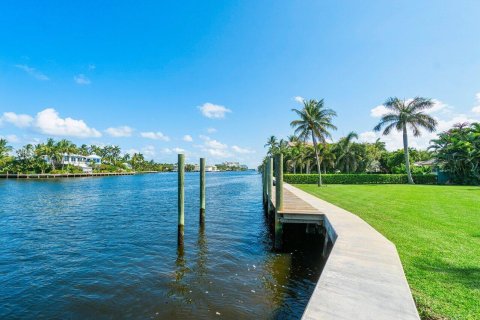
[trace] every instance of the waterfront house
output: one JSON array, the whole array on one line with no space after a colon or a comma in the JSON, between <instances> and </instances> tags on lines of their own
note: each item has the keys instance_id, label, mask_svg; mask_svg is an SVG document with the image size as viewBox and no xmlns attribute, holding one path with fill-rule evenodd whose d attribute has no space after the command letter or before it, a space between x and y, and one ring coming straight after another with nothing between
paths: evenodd
<instances>
[{"instance_id":1,"label":"waterfront house","mask_svg":"<svg viewBox=\"0 0 480 320\"><path fill-rule=\"evenodd\" d=\"M217 167L214 165L210 165L212 166L206 166L205 170L208 172L217 172L219 171Z\"/></svg>"},{"instance_id":2,"label":"waterfront house","mask_svg":"<svg viewBox=\"0 0 480 320\"><path fill-rule=\"evenodd\" d=\"M92 173L92 167L100 165L102 162L102 158L94 153L90 155L86 156L77 154L71 154L63 153L60 164L63 165L72 165L78 167L82 169L84 173ZM48 156L44 156L44 161L51 163L52 161Z\"/></svg>"}]
</instances>

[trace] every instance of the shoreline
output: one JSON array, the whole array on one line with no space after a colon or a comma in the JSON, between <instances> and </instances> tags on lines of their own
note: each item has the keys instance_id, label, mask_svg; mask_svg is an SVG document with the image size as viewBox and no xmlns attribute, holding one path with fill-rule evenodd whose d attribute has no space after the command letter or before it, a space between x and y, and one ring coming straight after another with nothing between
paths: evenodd
<instances>
[{"instance_id":1,"label":"shoreline","mask_svg":"<svg viewBox=\"0 0 480 320\"><path fill-rule=\"evenodd\" d=\"M0 179L45 179L66 178L71 178L90 177L109 176L113 176L134 175L138 173L134 172L129 172L115 173L73 173L51 174L22 174L18 173L12 174L0 174Z\"/></svg>"}]
</instances>

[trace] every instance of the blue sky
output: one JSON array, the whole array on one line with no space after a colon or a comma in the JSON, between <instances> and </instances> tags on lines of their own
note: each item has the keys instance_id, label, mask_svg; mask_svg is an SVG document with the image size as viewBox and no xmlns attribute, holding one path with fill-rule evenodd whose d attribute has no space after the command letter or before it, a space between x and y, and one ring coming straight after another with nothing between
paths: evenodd
<instances>
[{"instance_id":1,"label":"blue sky","mask_svg":"<svg viewBox=\"0 0 480 320\"><path fill-rule=\"evenodd\" d=\"M215 163L227 160L238 160L255 167L264 154L263 146L269 134L284 137L292 133L288 123L294 118L291 108L300 106L294 97L324 98L326 105L337 111L335 139L355 130L365 142L378 137L371 131L382 111L381 103L391 95L407 99L419 95L437 100L433 114L439 121L439 129L444 129L456 122L480 120L480 67L480 25L478 21L480 1L436 1L203 1L164 2L90 1L73 2L51 1L1 1L0 9L0 136L7 137L15 147L51 137L69 139L78 144L118 144L125 150L137 150L158 161L174 161L176 152L185 150L190 162L203 155ZM400 146L399 135L384 138L391 150ZM424 147L433 136L426 134L422 138L413 140L412 146Z\"/></svg>"}]
</instances>

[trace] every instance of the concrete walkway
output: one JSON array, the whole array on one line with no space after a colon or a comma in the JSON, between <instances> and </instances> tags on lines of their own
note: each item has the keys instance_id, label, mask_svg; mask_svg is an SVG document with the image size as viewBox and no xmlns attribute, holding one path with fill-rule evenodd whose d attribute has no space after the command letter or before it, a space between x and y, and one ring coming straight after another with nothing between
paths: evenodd
<instances>
[{"instance_id":1,"label":"concrete walkway","mask_svg":"<svg viewBox=\"0 0 480 320\"><path fill-rule=\"evenodd\" d=\"M291 192L325 215L325 225L334 244L324 269L303 315L302 319L353 319L357 320L364 319L389 319L420 319L415 306L395 245L357 216L305 192L288 184L284 184L284 188Z\"/></svg>"}]
</instances>

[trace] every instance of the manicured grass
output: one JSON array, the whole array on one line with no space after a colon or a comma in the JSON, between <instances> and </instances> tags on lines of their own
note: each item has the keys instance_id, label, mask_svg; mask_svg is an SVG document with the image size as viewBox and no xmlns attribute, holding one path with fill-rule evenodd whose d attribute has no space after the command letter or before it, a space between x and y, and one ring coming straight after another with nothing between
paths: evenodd
<instances>
[{"instance_id":1,"label":"manicured grass","mask_svg":"<svg viewBox=\"0 0 480 320\"><path fill-rule=\"evenodd\" d=\"M320 188L315 185L295 185L299 188L358 215L395 244L399 253L421 317L425 319L480 319L480 188L467 186L383 185L330 185Z\"/></svg>"}]
</instances>

